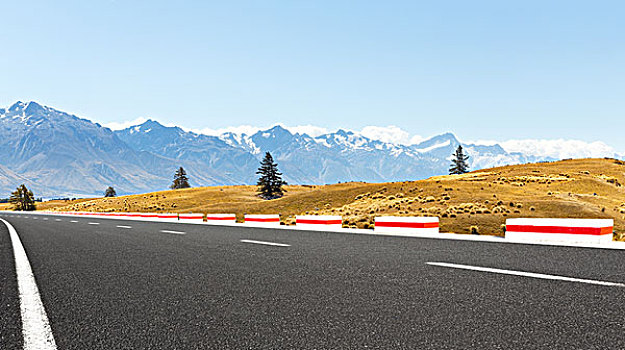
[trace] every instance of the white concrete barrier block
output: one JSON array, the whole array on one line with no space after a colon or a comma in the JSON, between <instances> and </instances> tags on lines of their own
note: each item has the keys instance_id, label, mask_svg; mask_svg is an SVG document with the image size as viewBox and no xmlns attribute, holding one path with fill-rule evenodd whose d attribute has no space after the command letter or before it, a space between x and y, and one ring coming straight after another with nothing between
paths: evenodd
<instances>
[{"instance_id":1,"label":"white concrete barrier block","mask_svg":"<svg viewBox=\"0 0 625 350\"><path fill-rule=\"evenodd\" d=\"M143 221L157 221L158 219L158 214L156 213L145 213L143 211L137 219Z\"/></svg>"},{"instance_id":2,"label":"white concrete barrier block","mask_svg":"<svg viewBox=\"0 0 625 350\"><path fill-rule=\"evenodd\" d=\"M439 233L439 217L410 217L388 216L384 216L382 217L375 217L375 224L374 231L375 233L399 235L428 234L435 234Z\"/></svg>"},{"instance_id":3,"label":"white concrete barrier block","mask_svg":"<svg viewBox=\"0 0 625 350\"><path fill-rule=\"evenodd\" d=\"M141 213L137 212L126 212L124 218L128 220L141 220Z\"/></svg>"},{"instance_id":4,"label":"white concrete barrier block","mask_svg":"<svg viewBox=\"0 0 625 350\"><path fill-rule=\"evenodd\" d=\"M296 216L296 226L307 229L314 230L323 230L329 228L342 228L342 217L338 216L318 215L320 216L312 215L304 215L302 216Z\"/></svg>"},{"instance_id":5,"label":"white concrete barrier block","mask_svg":"<svg viewBox=\"0 0 625 350\"><path fill-rule=\"evenodd\" d=\"M229 214L207 214L206 217L206 224L218 224L216 225L225 224L234 224L236 221L236 215L232 213L227 213Z\"/></svg>"},{"instance_id":6,"label":"white concrete barrier block","mask_svg":"<svg viewBox=\"0 0 625 350\"><path fill-rule=\"evenodd\" d=\"M204 214L202 213L180 213L178 214L179 218L179 222L184 223L204 223Z\"/></svg>"},{"instance_id":7,"label":"white concrete barrier block","mask_svg":"<svg viewBox=\"0 0 625 350\"><path fill-rule=\"evenodd\" d=\"M505 239L510 241L519 242L554 242L602 244L612 242L613 226L614 224L612 219L578 219L526 218L506 219L506 228Z\"/></svg>"},{"instance_id":8,"label":"white concrete barrier block","mask_svg":"<svg viewBox=\"0 0 625 350\"><path fill-rule=\"evenodd\" d=\"M178 214L176 213L158 213L157 215L157 219L158 221L167 222L178 222Z\"/></svg>"},{"instance_id":9,"label":"white concrete barrier block","mask_svg":"<svg viewBox=\"0 0 625 350\"><path fill-rule=\"evenodd\" d=\"M280 225L280 219L279 215L274 215L252 214L245 214L245 224L251 226L257 226L262 227L266 226L270 227Z\"/></svg>"}]
</instances>

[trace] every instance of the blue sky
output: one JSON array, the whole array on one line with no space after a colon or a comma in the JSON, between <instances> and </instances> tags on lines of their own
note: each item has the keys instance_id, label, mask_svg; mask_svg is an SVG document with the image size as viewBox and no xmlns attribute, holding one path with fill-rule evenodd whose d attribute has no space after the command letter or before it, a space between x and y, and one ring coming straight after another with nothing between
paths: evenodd
<instances>
[{"instance_id":1,"label":"blue sky","mask_svg":"<svg viewBox=\"0 0 625 350\"><path fill-rule=\"evenodd\" d=\"M625 124L625 3L614 1L271 1L58 1L4 1L0 6L3 15L0 30L0 105L6 106L18 100L32 100L105 123L147 117L196 129L246 125L317 125L329 129L395 125L411 134L427 136L451 130L464 140L569 139L605 142L620 152L625 150L625 138L621 137Z\"/></svg>"}]
</instances>

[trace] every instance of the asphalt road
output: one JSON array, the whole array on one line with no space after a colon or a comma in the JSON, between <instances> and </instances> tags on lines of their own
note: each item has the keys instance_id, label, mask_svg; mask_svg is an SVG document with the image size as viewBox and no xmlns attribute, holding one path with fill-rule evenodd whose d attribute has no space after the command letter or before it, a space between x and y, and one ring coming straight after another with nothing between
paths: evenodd
<instances>
[{"instance_id":1,"label":"asphalt road","mask_svg":"<svg viewBox=\"0 0 625 350\"><path fill-rule=\"evenodd\" d=\"M372 348L401 349L495 349L528 348L625 349L625 288L430 266L426 262L441 262L625 283L625 251L597 249L377 236L251 228L159 223L86 218L2 215L19 233L30 262L58 349L349 349ZM22 348L20 314L13 254L7 229L0 222L0 349ZM240 240L266 241L290 246L275 246L247 243Z\"/></svg>"}]
</instances>

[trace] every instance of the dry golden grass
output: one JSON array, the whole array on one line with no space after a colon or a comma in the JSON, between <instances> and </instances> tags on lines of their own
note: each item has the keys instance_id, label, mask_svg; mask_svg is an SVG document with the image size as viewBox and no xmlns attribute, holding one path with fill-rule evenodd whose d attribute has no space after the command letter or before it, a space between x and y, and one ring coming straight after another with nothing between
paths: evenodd
<instances>
[{"instance_id":1,"label":"dry golden grass","mask_svg":"<svg viewBox=\"0 0 625 350\"><path fill-rule=\"evenodd\" d=\"M462 175L440 176L420 181L373 184L363 183L349 183L321 186L287 186L285 198L265 201L257 197L254 186L205 187L128 196L63 202L55 201L40 204L37 209L54 210L188 212L224 213L235 212L241 220L243 213L281 213L285 222L292 223L294 214L342 215L344 219L344 225L350 227L373 227L373 217L383 215L418 216L440 216L442 232L470 233L472 225L478 227L480 234L503 235L502 225L508 217L614 218L615 223L615 235L622 240L625 233L625 188L621 187L625 180L625 163L612 159L581 159L555 162L509 166L477 171Z\"/></svg>"}]
</instances>

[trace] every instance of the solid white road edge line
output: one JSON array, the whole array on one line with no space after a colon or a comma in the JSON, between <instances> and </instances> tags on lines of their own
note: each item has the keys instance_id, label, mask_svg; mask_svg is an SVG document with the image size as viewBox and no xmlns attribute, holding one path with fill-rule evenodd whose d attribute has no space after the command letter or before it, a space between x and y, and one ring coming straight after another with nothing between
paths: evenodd
<instances>
[{"instance_id":1,"label":"solid white road edge line","mask_svg":"<svg viewBox=\"0 0 625 350\"><path fill-rule=\"evenodd\" d=\"M94 222L90 222L87 224L92 225L98 225L101 223Z\"/></svg>"},{"instance_id":2,"label":"solid white road edge line","mask_svg":"<svg viewBox=\"0 0 625 350\"><path fill-rule=\"evenodd\" d=\"M273 246L286 247L290 247L290 245L288 244L277 243L271 242L262 241L252 240L243 239L239 241L245 243L257 244Z\"/></svg>"},{"instance_id":3,"label":"solid white road edge line","mask_svg":"<svg viewBox=\"0 0 625 350\"><path fill-rule=\"evenodd\" d=\"M20 301L21 317L22 321L23 345L23 350L55 350L56 346L47 315L44 308L32 270L22 243L16 231L11 224L3 219L0 219L8 229L12 243L15 259L16 271Z\"/></svg>"},{"instance_id":4,"label":"solid white road edge line","mask_svg":"<svg viewBox=\"0 0 625 350\"><path fill-rule=\"evenodd\" d=\"M130 226L118 225L115 227L120 228L129 229L133 228Z\"/></svg>"},{"instance_id":5,"label":"solid white road edge line","mask_svg":"<svg viewBox=\"0 0 625 350\"><path fill-rule=\"evenodd\" d=\"M625 287L625 284L621 283L601 281L598 280L582 279L562 276L528 272L482 267L449 263L439 262L427 262L428 265L443 267L460 269L484 272L494 273L543 279L566 281L606 286L621 287Z\"/></svg>"},{"instance_id":6,"label":"solid white road edge line","mask_svg":"<svg viewBox=\"0 0 625 350\"><path fill-rule=\"evenodd\" d=\"M187 233L178 231L165 230L160 230L160 232L165 233L174 234L183 235Z\"/></svg>"}]
</instances>

